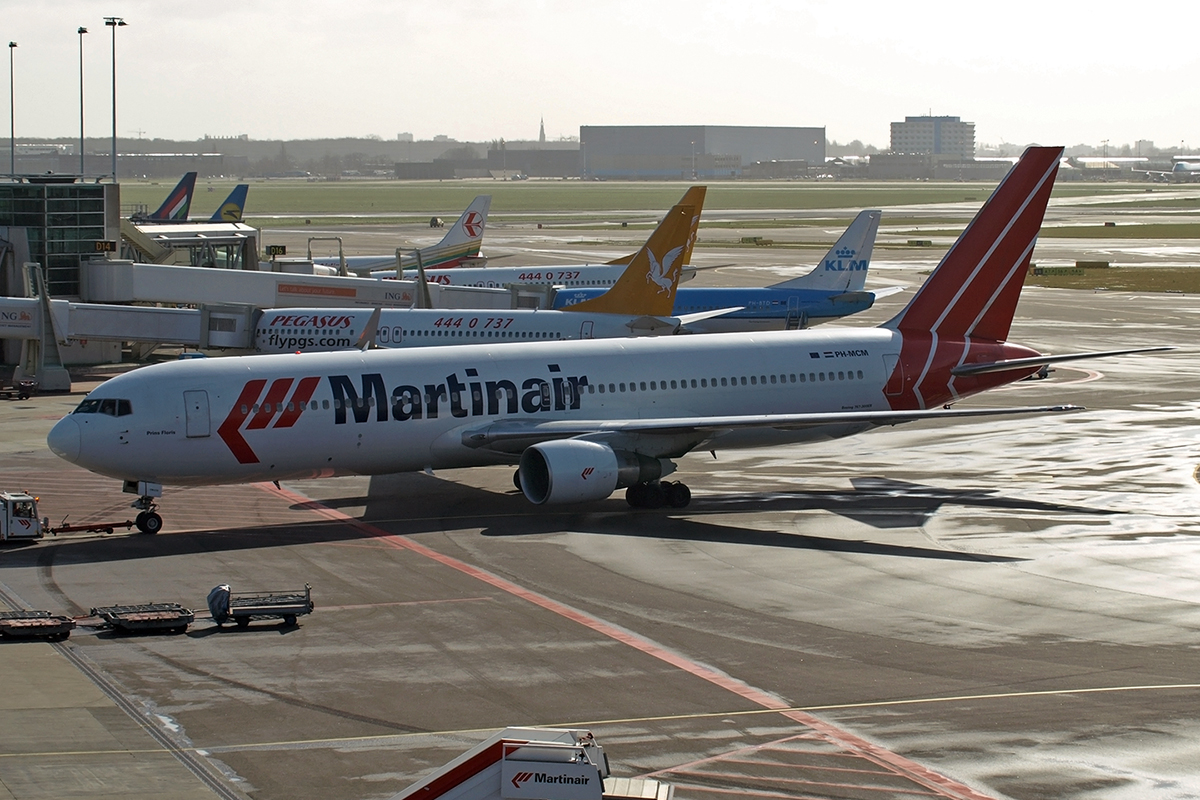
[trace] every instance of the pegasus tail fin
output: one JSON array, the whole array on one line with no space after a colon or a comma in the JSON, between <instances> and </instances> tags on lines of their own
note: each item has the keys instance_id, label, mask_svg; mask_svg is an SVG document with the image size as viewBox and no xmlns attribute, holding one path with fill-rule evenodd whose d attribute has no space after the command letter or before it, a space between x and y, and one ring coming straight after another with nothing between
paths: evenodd
<instances>
[{"instance_id":1,"label":"pegasus tail fin","mask_svg":"<svg viewBox=\"0 0 1200 800\"><path fill-rule=\"evenodd\" d=\"M706 186L692 186L685 193L677 205L688 205L693 206L695 210L687 245L683 253L681 263L685 266L690 265L692 254L698 233L698 227L703 208L706 192ZM635 253L605 262L610 265L629 264L637 254Z\"/></svg>"},{"instance_id":2,"label":"pegasus tail fin","mask_svg":"<svg viewBox=\"0 0 1200 800\"><path fill-rule=\"evenodd\" d=\"M904 332L930 333L940 337L971 338L1002 341L1006 340L1063 151L1060 147L1029 147L1014 166L905 308L884 326Z\"/></svg>"},{"instance_id":3,"label":"pegasus tail fin","mask_svg":"<svg viewBox=\"0 0 1200 800\"><path fill-rule=\"evenodd\" d=\"M187 219L197 176L197 172L187 172L159 208L151 214L146 215L141 219L158 222L181 222Z\"/></svg>"},{"instance_id":4,"label":"pegasus tail fin","mask_svg":"<svg viewBox=\"0 0 1200 800\"><path fill-rule=\"evenodd\" d=\"M564 310L619 314L634 316L670 316L673 310L676 290L682 269L682 257L690 238L690 232L696 212L693 206L676 205L668 213L613 286L603 295L568 306Z\"/></svg>"},{"instance_id":5,"label":"pegasus tail fin","mask_svg":"<svg viewBox=\"0 0 1200 800\"><path fill-rule=\"evenodd\" d=\"M864 289L873 247L881 216L880 210L867 210L860 213L815 268L809 273L774 285L769 288L786 289L804 289L839 290L845 292L860 292Z\"/></svg>"},{"instance_id":6,"label":"pegasus tail fin","mask_svg":"<svg viewBox=\"0 0 1200 800\"><path fill-rule=\"evenodd\" d=\"M210 218L210 222L242 222L244 209L249 187L246 183L235 186L231 193Z\"/></svg>"}]
</instances>

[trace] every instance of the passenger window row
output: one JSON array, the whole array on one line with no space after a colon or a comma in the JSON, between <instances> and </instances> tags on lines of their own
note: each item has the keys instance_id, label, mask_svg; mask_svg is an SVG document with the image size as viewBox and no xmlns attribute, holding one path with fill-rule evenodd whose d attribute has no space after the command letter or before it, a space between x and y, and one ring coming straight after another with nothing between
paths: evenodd
<instances>
[{"instance_id":1,"label":"passenger window row","mask_svg":"<svg viewBox=\"0 0 1200 800\"><path fill-rule=\"evenodd\" d=\"M660 391L680 389L778 384L813 383L839 381L864 380L863 370L844 370L838 371L741 376L660 381L619 383L600 383L586 387L589 393L609 393L647 391Z\"/></svg>"},{"instance_id":2,"label":"passenger window row","mask_svg":"<svg viewBox=\"0 0 1200 800\"><path fill-rule=\"evenodd\" d=\"M442 329L438 330L412 331L410 336L435 337L454 337L514 339L562 339L562 332L535 332L449 329Z\"/></svg>"}]
</instances>

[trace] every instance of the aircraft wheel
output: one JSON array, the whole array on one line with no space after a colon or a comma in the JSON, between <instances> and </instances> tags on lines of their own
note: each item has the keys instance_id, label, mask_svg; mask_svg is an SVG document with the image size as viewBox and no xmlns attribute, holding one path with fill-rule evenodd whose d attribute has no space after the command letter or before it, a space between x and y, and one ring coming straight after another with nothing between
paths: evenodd
<instances>
[{"instance_id":1,"label":"aircraft wheel","mask_svg":"<svg viewBox=\"0 0 1200 800\"><path fill-rule=\"evenodd\" d=\"M669 506L673 508L683 508L689 505L691 497L691 492L687 485L680 482L676 482L666 485L666 501Z\"/></svg>"},{"instance_id":2,"label":"aircraft wheel","mask_svg":"<svg viewBox=\"0 0 1200 800\"><path fill-rule=\"evenodd\" d=\"M514 471L513 478L513 483L517 490L521 491L522 489L520 478L520 473L519 469Z\"/></svg>"},{"instance_id":3,"label":"aircraft wheel","mask_svg":"<svg viewBox=\"0 0 1200 800\"><path fill-rule=\"evenodd\" d=\"M666 504L667 500L667 491L665 486L661 482L645 483L644 507L649 508L659 508Z\"/></svg>"},{"instance_id":4,"label":"aircraft wheel","mask_svg":"<svg viewBox=\"0 0 1200 800\"><path fill-rule=\"evenodd\" d=\"M644 506L644 500L646 484L637 483L639 484L633 484L627 487L625 496L628 504L633 508L640 508Z\"/></svg>"},{"instance_id":5,"label":"aircraft wheel","mask_svg":"<svg viewBox=\"0 0 1200 800\"><path fill-rule=\"evenodd\" d=\"M135 524L139 531L146 534L156 534L162 529L162 520L161 516L154 512L142 512L137 515Z\"/></svg>"}]
</instances>

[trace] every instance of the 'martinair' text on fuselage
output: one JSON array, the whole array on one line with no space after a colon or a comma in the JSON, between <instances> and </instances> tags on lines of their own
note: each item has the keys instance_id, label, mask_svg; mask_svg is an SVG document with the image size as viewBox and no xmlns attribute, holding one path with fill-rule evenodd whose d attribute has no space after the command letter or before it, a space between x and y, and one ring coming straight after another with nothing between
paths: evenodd
<instances>
[{"instance_id":1,"label":"'martinair' text on fuselage","mask_svg":"<svg viewBox=\"0 0 1200 800\"><path fill-rule=\"evenodd\" d=\"M518 383L509 379L477 381L478 371L472 367L464 369L465 381L455 373L447 375L444 382L418 385L406 384L396 385L389 393L381 373L363 373L360 378L361 392L356 389L355 382L349 375L328 375L334 399L335 425L348 423L348 408L355 423L368 422L373 417L377 422L434 419L448 415L454 417L510 415L579 409L583 388L589 385L587 376L559 376L560 368L556 363L547 366L550 378L530 377Z\"/></svg>"}]
</instances>

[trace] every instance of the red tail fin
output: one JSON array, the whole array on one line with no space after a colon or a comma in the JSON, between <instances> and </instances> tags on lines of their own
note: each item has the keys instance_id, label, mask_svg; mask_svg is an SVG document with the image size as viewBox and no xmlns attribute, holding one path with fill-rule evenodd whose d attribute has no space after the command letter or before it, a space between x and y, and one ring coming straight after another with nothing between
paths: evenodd
<instances>
[{"instance_id":1,"label":"red tail fin","mask_svg":"<svg viewBox=\"0 0 1200 800\"><path fill-rule=\"evenodd\" d=\"M907 332L931 333L944 338L974 338L1004 341L1008 333L1063 150L1057 147L1032 147L1027 149L904 310L884 326Z\"/></svg>"}]
</instances>

